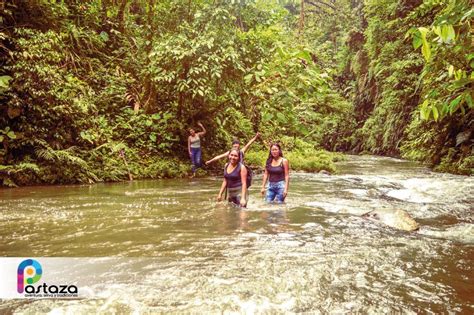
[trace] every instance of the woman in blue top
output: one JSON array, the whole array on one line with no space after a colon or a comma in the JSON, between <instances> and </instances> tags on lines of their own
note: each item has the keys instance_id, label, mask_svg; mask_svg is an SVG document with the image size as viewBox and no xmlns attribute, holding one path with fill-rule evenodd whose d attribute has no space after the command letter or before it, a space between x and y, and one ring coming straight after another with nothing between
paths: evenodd
<instances>
[{"instance_id":1,"label":"woman in blue top","mask_svg":"<svg viewBox=\"0 0 474 315\"><path fill-rule=\"evenodd\" d=\"M199 122L198 124L202 129L202 131L196 133L194 129L191 128L189 131L190 134L188 138L188 151L192 164L192 176L190 177L194 177L196 170L202 166L201 157L202 154L200 140L200 136L204 136L206 134L206 130L203 125Z\"/></svg>"},{"instance_id":2,"label":"woman in blue top","mask_svg":"<svg viewBox=\"0 0 474 315\"><path fill-rule=\"evenodd\" d=\"M229 163L226 164L224 168L224 178L217 200L219 201L223 200L222 195L227 188L228 201L233 203L242 207L246 207L248 199L247 186L247 170L244 166L240 161L240 154L239 150L235 149L231 149L229 155L228 154Z\"/></svg>"},{"instance_id":3,"label":"woman in blue top","mask_svg":"<svg viewBox=\"0 0 474 315\"><path fill-rule=\"evenodd\" d=\"M265 185L268 179L269 182L267 187L266 200L268 202L272 202L276 199L276 202L280 203L284 202L288 192L289 182L289 161L283 157L281 148L279 144L272 144L270 148L269 156L266 162L265 170L263 180L261 191L262 196L266 195L265 194Z\"/></svg>"}]
</instances>

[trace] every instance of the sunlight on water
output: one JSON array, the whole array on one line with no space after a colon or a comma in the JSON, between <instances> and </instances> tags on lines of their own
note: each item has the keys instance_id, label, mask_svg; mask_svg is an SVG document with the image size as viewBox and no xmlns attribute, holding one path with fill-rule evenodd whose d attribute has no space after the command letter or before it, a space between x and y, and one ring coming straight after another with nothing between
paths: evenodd
<instances>
[{"instance_id":1,"label":"sunlight on water","mask_svg":"<svg viewBox=\"0 0 474 315\"><path fill-rule=\"evenodd\" d=\"M214 201L221 183L219 178L201 178L190 180L139 181L131 183L100 184L89 186L29 187L0 191L0 218L2 222L0 252L2 256L71 257L123 257L127 259L105 277L87 287L100 298L73 301L57 300L5 300L0 302L0 312L37 313L43 312L85 314L101 312L116 313L170 312L216 313L309 312L332 313L357 312L378 314L388 312L419 313L474 312L474 223L473 210L474 178L434 173L413 163L387 158L365 157L352 157L340 165L341 175L293 173L286 205L267 205L258 194L261 177L255 178L248 209L241 209ZM404 211L413 217L421 227L417 232L406 232L387 226L383 216L396 210ZM370 220L361 216L372 211L380 216Z\"/></svg>"}]
</instances>

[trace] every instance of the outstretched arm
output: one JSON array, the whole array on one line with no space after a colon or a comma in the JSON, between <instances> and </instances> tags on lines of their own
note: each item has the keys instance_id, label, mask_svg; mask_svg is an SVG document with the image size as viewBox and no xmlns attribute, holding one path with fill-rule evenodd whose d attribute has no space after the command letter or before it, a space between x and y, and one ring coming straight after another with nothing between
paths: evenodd
<instances>
[{"instance_id":1,"label":"outstretched arm","mask_svg":"<svg viewBox=\"0 0 474 315\"><path fill-rule=\"evenodd\" d=\"M188 152L191 157L192 152L191 154L191 137L188 137Z\"/></svg>"},{"instance_id":2,"label":"outstretched arm","mask_svg":"<svg viewBox=\"0 0 474 315\"><path fill-rule=\"evenodd\" d=\"M286 198L288 192L289 184L289 162L286 158L285 160L284 158L283 163L285 175L285 186L283 194L283 197Z\"/></svg>"},{"instance_id":3,"label":"outstretched arm","mask_svg":"<svg viewBox=\"0 0 474 315\"><path fill-rule=\"evenodd\" d=\"M241 193L240 206L245 208L246 204L247 184L247 169L246 167L242 165L240 175L241 175L242 189Z\"/></svg>"},{"instance_id":4,"label":"outstretched arm","mask_svg":"<svg viewBox=\"0 0 474 315\"><path fill-rule=\"evenodd\" d=\"M204 136L206 134L206 130L203 125L199 122L198 124L202 129L202 131L197 133L199 136Z\"/></svg>"},{"instance_id":5,"label":"outstretched arm","mask_svg":"<svg viewBox=\"0 0 474 315\"><path fill-rule=\"evenodd\" d=\"M224 153L216 156L213 158L205 162L206 165L208 165L213 162L220 159L227 157L229 155L229 151L228 151Z\"/></svg>"},{"instance_id":6,"label":"outstretched arm","mask_svg":"<svg viewBox=\"0 0 474 315\"><path fill-rule=\"evenodd\" d=\"M265 194L265 185L267 181L268 176L268 172L266 168L265 169L263 177L262 184L261 193L263 197Z\"/></svg>"},{"instance_id":7,"label":"outstretched arm","mask_svg":"<svg viewBox=\"0 0 474 315\"><path fill-rule=\"evenodd\" d=\"M218 201L222 201L222 195L224 192L226 188L227 184L227 182L225 178L224 179L220 189L217 199Z\"/></svg>"},{"instance_id":8,"label":"outstretched arm","mask_svg":"<svg viewBox=\"0 0 474 315\"><path fill-rule=\"evenodd\" d=\"M260 134L258 131L255 136L245 145L243 149L242 148L243 153L247 153L246 152L249 148L252 143L260 136Z\"/></svg>"}]
</instances>

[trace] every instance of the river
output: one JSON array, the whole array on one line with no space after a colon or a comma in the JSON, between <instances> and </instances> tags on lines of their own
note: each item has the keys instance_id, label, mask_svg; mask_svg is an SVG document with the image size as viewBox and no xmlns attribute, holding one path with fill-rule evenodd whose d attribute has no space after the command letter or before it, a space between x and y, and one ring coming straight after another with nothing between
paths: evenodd
<instances>
[{"instance_id":1,"label":"river","mask_svg":"<svg viewBox=\"0 0 474 315\"><path fill-rule=\"evenodd\" d=\"M336 314L359 312L376 314L393 312L414 313L474 313L474 179L470 177L436 173L414 163L396 159L367 156L351 156L338 164L339 174L331 175L293 172L286 205L268 205L259 198L261 175L253 181L248 209L243 210L215 200L222 179L216 177L110 183L79 186L54 186L26 187L0 190L0 257L111 257L121 261L120 268L109 268L106 277L98 275L88 288L95 293L95 299L0 300L0 313L132 313L181 312L190 313L288 313L307 312ZM366 212L379 209L401 209L409 213L421 226L416 232L401 231L361 217Z\"/></svg>"}]
</instances>

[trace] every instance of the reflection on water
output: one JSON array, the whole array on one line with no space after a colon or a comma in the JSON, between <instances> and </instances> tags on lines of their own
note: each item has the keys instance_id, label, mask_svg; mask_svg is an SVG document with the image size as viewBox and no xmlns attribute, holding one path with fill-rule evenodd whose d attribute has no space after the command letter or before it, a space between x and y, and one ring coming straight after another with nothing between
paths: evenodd
<instances>
[{"instance_id":1,"label":"reflection on water","mask_svg":"<svg viewBox=\"0 0 474 315\"><path fill-rule=\"evenodd\" d=\"M340 165L341 175L293 173L286 205L268 205L258 196L259 177L254 182L248 207L243 209L214 201L221 183L219 178L147 181L86 186L30 187L0 191L0 218L2 222L0 252L1 256L98 257L106 256L148 257L147 264L131 263L111 272L110 281L99 281L90 288L99 293L100 299L71 301L51 300L0 302L0 310L32 313L52 311L70 313L121 312L311 312L333 313L350 312L377 313L398 311L406 313L433 312L474 312L474 227L473 209L474 183L473 178L434 173L413 163L387 158L353 157ZM360 217L364 213L379 209L389 211L399 209L407 212L422 226L418 232L409 234ZM137 281L136 274L145 274Z\"/></svg>"}]
</instances>

